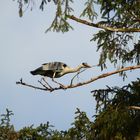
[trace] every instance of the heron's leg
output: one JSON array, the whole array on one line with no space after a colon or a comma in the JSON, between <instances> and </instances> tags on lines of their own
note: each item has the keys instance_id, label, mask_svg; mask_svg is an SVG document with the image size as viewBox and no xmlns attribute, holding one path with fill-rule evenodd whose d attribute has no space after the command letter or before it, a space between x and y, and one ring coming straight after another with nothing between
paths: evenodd
<instances>
[{"instance_id":1,"label":"heron's leg","mask_svg":"<svg viewBox=\"0 0 140 140\"><path fill-rule=\"evenodd\" d=\"M66 87L62 84L54 80L55 74L54 72L52 79L52 81L59 85L60 85L60 87L64 88Z\"/></svg>"}]
</instances>

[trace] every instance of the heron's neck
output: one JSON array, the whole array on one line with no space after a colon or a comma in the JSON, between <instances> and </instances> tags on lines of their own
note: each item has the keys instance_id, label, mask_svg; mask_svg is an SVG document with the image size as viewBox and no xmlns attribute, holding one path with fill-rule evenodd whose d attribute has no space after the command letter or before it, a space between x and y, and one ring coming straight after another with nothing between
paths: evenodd
<instances>
[{"instance_id":1,"label":"heron's neck","mask_svg":"<svg viewBox=\"0 0 140 140\"><path fill-rule=\"evenodd\" d=\"M67 69L66 73L73 73L78 71L83 67L80 65L75 68L73 68Z\"/></svg>"}]
</instances>

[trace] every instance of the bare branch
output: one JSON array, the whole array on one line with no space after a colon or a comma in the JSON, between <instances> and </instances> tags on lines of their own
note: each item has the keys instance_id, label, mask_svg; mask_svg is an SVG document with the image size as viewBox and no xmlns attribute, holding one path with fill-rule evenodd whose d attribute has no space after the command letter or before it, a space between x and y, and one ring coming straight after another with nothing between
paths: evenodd
<instances>
[{"instance_id":1,"label":"bare branch","mask_svg":"<svg viewBox=\"0 0 140 140\"><path fill-rule=\"evenodd\" d=\"M44 91L49 90L47 88L43 88L31 85L32 84L28 84L20 80L21 81L17 81L16 84L18 84L29 87L36 89L42 90L46 90Z\"/></svg>"},{"instance_id":2,"label":"bare branch","mask_svg":"<svg viewBox=\"0 0 140 140\"><path fill-rule=\"evenodd\" d=\"M80 23L93 27L100 28L102 29L111 31L116 32L140 32L140 29L138 28L116 28L103 25L100 23L95 23L89 22L85 20L78 18L73 15L67 15L68 18Z\"/></svg>"},{"instance_id":3,"label":"bare branch","mask_svg":"<svg viewBox=\"0 0 140 140\"><path fill-rule=\"evenodd\" d=\"M140 107L138 106L129 106L129 110L130 109L140 110Z\"/></svg>"},{"instance_id":4,"label":"bare branch","mask_svg":"<svg viewBox=\"0 0 140 140\"><path fill-rule=\"evenodd\" d=\"M46 85L47 83L48 87L52 89L51 85L44 79L46 78L42 78L42 79L45 83Z\"/></svg>"},{"instance_id":5,"label":"bare branch","mask_svg":"<svg viewBox=\"0 0 140 140\"><path fill-rule=\"evenodd\" d=\"M24 82L23 81L21 77L20 81L17 81L16 84L25 86L36 89L46 91L50 91L51 92L55 90L64 89L61 87L57 87L53 88L51 87L49 88L40 81L37 81L44 87L33 86L35 85L28 84Z\"/></svg>"},{"instance_id":6,"label":"bare branch","mask_svg":"<svg viewBox=\"0 0 140 140\"><path fill-rule=\"evenodd\" d=\"M49 89L46 85L41 82L43 81L39 81L38 79L38 81L45 89L49 90Z\"/></svg>"},{"instance_id":7,"label":"bare branch","mask_svg":"<svg viewBox=\"0 0 140 140\"><path fill-rule=\"evenodd\" d=\"M87 81L75 84L65 85L63 86L65 87L57 87L53 88L53 87L50 88L44 85L42 85L43 87L44 88L40 87L34 86L30 84L28 84L22 81L22 79L18 82L15 83L18 84L29 87L36 89L47 91L53 92L51 91L57 90L64 89L62 90L69 89L79 87L85 85L86 85L95 81L99 79L100 79L113 75L121 72L135 69L139 69L140 67L140 65L135 65L137 66L131 66L127 67L114 71L102 74L96 77L94 77Z\"/></svg>"},{"instance_id":8,"label":"bare branch","mask_svg":"<svg viewBox=\"0 0 140 140\"><path fill-rule=\"evenodd\" d=\"M121 72L135 69L139 69L140 67L140 65L135 65L137 66L131 66L120 69L112 72L102 74L96 77L94 77L89 80L88 81L76 84L75 85L67 86L67 88L73 88L85 85L93 82L99 79L107 77Z\"/></svg>"}]
</instances>

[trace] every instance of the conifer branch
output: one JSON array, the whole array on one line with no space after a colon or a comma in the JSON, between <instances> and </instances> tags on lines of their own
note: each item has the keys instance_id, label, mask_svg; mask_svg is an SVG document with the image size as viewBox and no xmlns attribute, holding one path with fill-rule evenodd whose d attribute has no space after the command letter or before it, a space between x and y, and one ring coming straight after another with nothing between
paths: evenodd
<instances>
[{"instance_id":1,"label":"conifer branch","mask_svg":"<svg viewBox=\"0 0 140 140\"><path fill-rule=\"evenodd\" d=\"M124 27L120 28L116 28L103 25L99 22L100 23L95 23L89 22L85 20L78 18L73 15L67 15L68 18L77 22L87 25L92 27L99 28L110 31L117 32L140 32L140 29L138 28L122 28Z\"/></svg>"}]
</instances>

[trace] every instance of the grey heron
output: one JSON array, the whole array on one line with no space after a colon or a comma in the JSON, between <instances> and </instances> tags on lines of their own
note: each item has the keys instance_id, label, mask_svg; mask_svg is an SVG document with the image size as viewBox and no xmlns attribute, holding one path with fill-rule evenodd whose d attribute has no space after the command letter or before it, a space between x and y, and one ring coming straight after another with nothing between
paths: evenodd
<instances>
[{"instance_id":1,"label":"grey heron","mask_svg":"<svg viewBox=\"0 0 140 140\"><path fill-rule=\"evenodd\" d=\"M68 65L62 62L52 62L48 63L42 64L42 66L30 72L32 75L39 75L52 78L52 82L53 81L56 83L60 85L61 84L53 80L55 79L53 78L57 78L61 77L66 74L71 73L77 72L80 71L81 68L90 68L91 66L86 63L83 63L78 66L74 68L69 67Z\"/></svg>"}]
</instances>

